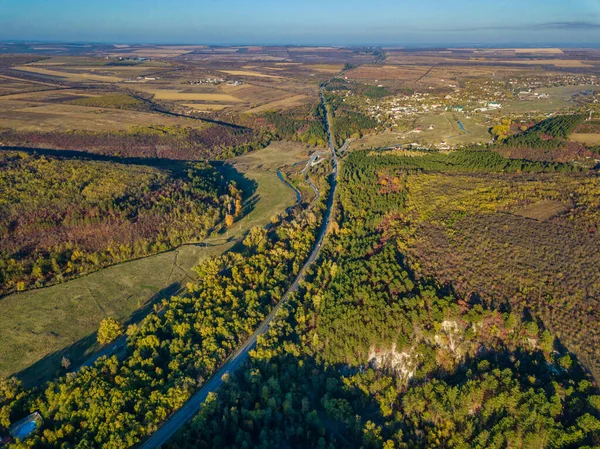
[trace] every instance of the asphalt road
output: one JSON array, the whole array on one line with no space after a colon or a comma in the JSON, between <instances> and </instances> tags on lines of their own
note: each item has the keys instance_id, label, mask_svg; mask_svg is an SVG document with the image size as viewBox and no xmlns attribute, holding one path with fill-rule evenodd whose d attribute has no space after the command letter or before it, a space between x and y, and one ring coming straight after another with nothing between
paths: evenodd
<instances>
[{"instance_id":1,"label":"asphalt road","mask_svg":"<svg viewBox=\"0 0 600 449\"><path fill-rule=\"evenodd\" d=\"M123 335L104 347L99 351L95 353L72 371L76 372L80 371L83 367L91 367L100 357L109 357L118 352L126 346L127 342L127 336ZM285 180L279 170L278 175L281 181L292 189L296 195L296 204L301 204L301 196L299 191ZM318 201L320 197L320 193L314 184L306 176L306 181L313 190L316 196L314 202ZM302 173L305 174L307 169L309 169L314 161L316 154L308 162ZM173 294L178 295L185 291L185 287L183 287ZM164 314L162 310L157 313Z\"/></svg>"},{"instance_id":2,"label":"asphalt road","mask_svg":"<svg viewBox=\"0 0 600 449\"><path fill-rule=\"evenodd\" d=\"M335 196L338 174L338 167L336 153L331 133L330 118L328 115L327 120L327 126L329 146L332 155L333 169L333 175L331 179L331 187L320 231L310 255L294 281L282 298L258 328L243 345L230 355L223 365L197 393L193 395L187 403L176 412L144 443L138 446L142 449L158 449L164 444L188 421L199 411L201 406L211 392L215 392L223 383L223 376L234 371L247 360L250 351L256 346L257 338L267 331L277 312L288 300L291 294L298 290L300 282L304 279L307 270L317 259L330 222L331 214ZM323 94L321 89L320 95L321 101L325 106ZM310 183L317 193L316 187Z\"/></svg>"}]
</instances>

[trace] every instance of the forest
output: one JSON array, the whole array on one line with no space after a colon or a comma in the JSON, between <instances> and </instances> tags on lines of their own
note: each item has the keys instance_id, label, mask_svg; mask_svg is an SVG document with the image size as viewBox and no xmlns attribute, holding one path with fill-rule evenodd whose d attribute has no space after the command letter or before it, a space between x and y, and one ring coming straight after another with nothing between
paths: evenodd
<instances>
[{"instance_id":1,"label":"forest","mask_svg":"<svg viewBox=\"0 0 600 449\"><path fill-rule=\"evenodd\" d=\"M309 210L296 208L273 222L269 229L254 227L235 251L203 260L196 269L200 280L188 284L186 294L169 298L156 307L161 313L150 314L142 322L127 328L127 345L123 352L108 358L102 357L93 366L25 392L16 380L0 382L0 434L4 434L8 426L35 410L40 412L44 419L43 429L24 442L15 442L9 447L22 448L94 448L121 449L135 445L152 432L221 366L226 357L248 337L279 300L307 257L312 247L324 207L322 200Z\"/></svg>"},{"instance_id":2,"label":"forest","mask_svg":"<svg viewBox=\"0 0 600 449\"><path fill-rule=\"evenodd\" d=\"M228 184L212 166L204 162L171 164L172 168L158 168L149 166L85 160L8 151L0 151L0 295L48 285L77 277L116 263L165 251L186 243L202 240L225 216L226 208L235 197L237 187Z\"/></svg>"},{"instance_id":3,"label":"forest","mask_svg":"<svg viewBox=\"0 0 600 449\"><path fill-rule=\"evenodd\" d=\"M328 112L332 118L332 128L334 141L337 147L342 146L345 140L349 138L359 138L368 132L374 130L377 126L377 121L373 118L367 116L345 105L342 97L334 93L329 92L325 92L324 96L326 101Z\"/></svg>"},{"instance_id":4,"label":"forest","mask_svg":"<svg viewBox=\"0 0 600 449\"><path fill-rule=\"evenodd\" d=\"M229 377L224 387L211 397L193 421L174 438L168 449L207 448L257 448L280 447L356 448L594 448L600 444L600 396L595 383L573 354L563 347L560 339L546 327L542 318L515 307L502 297L490 302L456 292L452 284L416 274L417 262L405 256L405 225L398 222L410 203L409 179L427 175L404 168L397 158L354 151L343 161L336 221L314 270L266 336L262 338L247 365ZM462 172L480 173L479 162L463 163Z\"/></svg>"},{"instance_id":5,"label":"forest","mask_svg":"<svg viewBox=\"0 0 600 449\"><path fill-rule=\"evenodd\" d=\"M561 115L549 118L524 131L508 137L504 135L496 149L502 155L513 158L521 158L536 161L567 162L577 159L581 160L594 156L594 152L582 144L568 141L569 135L577 129L586 129L585 115L576 114L572 115Z\"/></svg>"},{"instance_id":6,"label":"forest","mask_svg":"<svg viewBox=\"0 0 600 449\"><path fill-rule=\"evenodd\" d=\"M313 146L325 146L327 138L325 123L325 117L322 105L319 103L312 106L308 112L305 108L300 108L279 112L268 112L260 116L255 120L254 124L269 129L277 140L288 140L301 142Z\"/></svg>"}]
</instances>

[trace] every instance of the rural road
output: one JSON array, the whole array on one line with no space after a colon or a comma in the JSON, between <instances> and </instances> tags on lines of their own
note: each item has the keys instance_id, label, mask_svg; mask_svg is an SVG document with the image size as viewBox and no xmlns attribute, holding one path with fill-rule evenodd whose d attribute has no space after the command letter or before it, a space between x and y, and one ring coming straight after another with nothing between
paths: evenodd
<instances>
[{"instance_id":1,"label":"rural road","mask_svg":"<svg viewBox=\"0 0 600 449\"><path fill-rule=\"evenodd\" d=\"M331 181L331 187L320 231L312 251L309 257L301 269L294 281L278 303L267 317L246 342L227 358L223 365L197 393L193 395L187 403L176 412L144 443L140 445L140 449L158 449L164 444L188 421L200 410L201 406L211 392L215 392L223 383L223 376L234 371L247 360L250 351L255 347L258 337L267 331L277 312L288 300L291 294L297 291L300 283L304 278L309 267L316 261L329 226L338 178L338 167L335 149L331 132L330 118L327 114L327 128L329 147L332 156L333 174ZM321 102L325 108L325 101L321 88L320 95ZM310 183L317 192L316 187Z\"/></svg>"},{"instance_id":2,"label":"rural road","mask_svg":"<svg viewBox=\"0 0 600 449\"><path fill-rule=\"evenodd\" d=\"M92 367L96 361L102 357L109 357L116 353L125 347L127 342L127 336L123 335L104 347L71 371L76 372L80 371L84 367ZM306 171L310 168L314 161L317 154L324 154L320 152L315 154L307 163L302 172L306 176L305 179L308 184L315 193L314 203L318 201L320 197L320 193L316 186L314 185L306 175ZM296 204L299 205L302 201L300 192L285 179L278 169L277 173L281 181L294 191L296 195ZM173 294L178 295L185 291L185 287L183 287ZM162 311L157 312L160 314L165 313ZM241 238L237 240L241 242Z\"/></svg>"}]
</instances>

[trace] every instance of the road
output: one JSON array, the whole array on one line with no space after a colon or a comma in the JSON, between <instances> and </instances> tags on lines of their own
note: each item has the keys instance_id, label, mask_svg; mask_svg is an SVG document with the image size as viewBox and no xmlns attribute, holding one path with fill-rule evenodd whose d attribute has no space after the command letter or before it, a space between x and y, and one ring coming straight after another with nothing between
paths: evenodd
<instances>
[{"instance_id":1,"label":"road","mask_svg":"<svg viewBox=\"0 0 600 449\"><path fill-rule=\"evenodd\" d=\"M291 295L298 290L300 283L304 278L308 269L317 259L330 223L331 214L334 202L338 175L338 167L336 153L331 132L330 118L328 114L327 119L327 128L329 147L332 156L333 170L329 195L320 230L311 254L301 269L294 281L278 303L262 323L244 344L228 357L222 366L198 392L192 396L188 402L170 417L146 442L139 446L142 449L158 449L164 444L187 422L197 413L209 394L216 391L223 383L223 376L234 371L247 360L250 351L256 346L257 338L268 330L270 325L279 309L286 303ZM321 88L320 97L324 107L325 102ZM317 192L316 187L310 183Z\"/></svg>"},{"instance_id":2,"label":"road","mask_svg":"<svg viewBox=\"0 0 600 449\"><path fill-rule=\"evenodd\" d=\"M71 371L78 372L84 367L91 367L100 357L109 357L117 353L126 347L127 341L127 336L123 335L101 349L83 362ZM315 198L312 203L316 203L320 197L320 193L316 186L314 185L306 175L306 172L311 166L314 161L314 155L308 162L302 172L306 177L305 179L308 184L315 193ZM293 190L296 195L296 205L300 205L302 200L300 192L285 179L278 169L277 173L281 181ZM181 294L187 290L185 286L170 295L172 296ZM157 313L161 315L165 312L161 310ZM241 241L241 237L236 240ZM317 153L322 154L323 152Z\"/></svg>"}]
</instances>

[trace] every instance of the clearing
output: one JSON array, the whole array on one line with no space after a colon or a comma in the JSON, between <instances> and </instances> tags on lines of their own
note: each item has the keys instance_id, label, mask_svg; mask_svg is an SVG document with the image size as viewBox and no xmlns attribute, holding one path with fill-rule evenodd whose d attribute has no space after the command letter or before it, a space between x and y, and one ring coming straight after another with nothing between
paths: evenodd
<instances>
[{"instance_id":1,"label":"clearing","mask_svg":"<svg viewBox=\"0 0 600 449\"><path fill-rule=\"evenodd\" d=\"M155 90L149 90L149 92L154 94L155 98L159 100L188 101L204 101L213 102L217 101L228 102L240 102L240 99L228 94L218 93L203 93L185 92L174 90L165 90L157 89Z\"/></svg>"},{"instance_id":2,"label":"clearing","mask_svg":"<svg viewBox=\"0 0 600 449\"><path fill-rule=\"evenodd\" d=\"M594 133L574 133L569 136L569 140L575 142L591 145L600 145L600 134Z\"/></svg>"},{"instance_id":3,"label":"clearing","mask_svg":"<svg viewBox=\"0 0 600 449\"><path fill-rule=\"evenodd\" d=\"M265 78L269 78L280 79L284 77L274 75L270 75L256 72L239 70L221 70L221 72L226 73L231 75L244 76L249 76Z\"/></svg>"}]
</instances>

